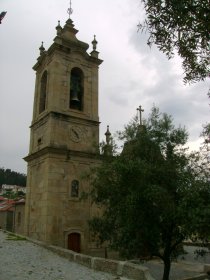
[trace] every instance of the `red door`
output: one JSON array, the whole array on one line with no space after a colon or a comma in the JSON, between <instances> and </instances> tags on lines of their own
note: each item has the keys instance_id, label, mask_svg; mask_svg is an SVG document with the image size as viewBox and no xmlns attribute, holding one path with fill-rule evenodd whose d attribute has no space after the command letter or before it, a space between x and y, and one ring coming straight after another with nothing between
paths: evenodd
<instances>
[{"instance_id":1,"label":"red door","mask_svg":"<svg viewBox=\"0 0 210 280\"><path fill-rule=\"evenodd\" d=\"M81 241L80 234L78 233L72 233L68 235L68 249L69 249L76 252L80 253L81 249Z\"/></svg>"}]
</instances>

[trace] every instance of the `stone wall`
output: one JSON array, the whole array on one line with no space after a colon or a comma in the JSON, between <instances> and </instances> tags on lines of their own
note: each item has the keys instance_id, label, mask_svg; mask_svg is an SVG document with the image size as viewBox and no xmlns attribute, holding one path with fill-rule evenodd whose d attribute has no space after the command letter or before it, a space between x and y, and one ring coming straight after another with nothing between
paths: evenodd
<instances>
[{"instance_id":1,"label":"stone wall","mask_svg":"<svg viewBox=\"0 0 210 280\"><path fill-rule=\"evenodd\" d=\"M0 211L0 229L2 229L6 230L6 222L7 212L5 211Z\"/></svg>"},{"instance_id":2,"label":"stone wall","mask_svg":"<svg viewBox=\"0 0 210 280\"><path fill-rule=\"evenodd\" d=\"M23 203L16 204L14 214L15 217L14 222L14 232L18 234L22 234L23 236L24 232L24 227L25 211L25 202Z\"/></svg>"}]
</instances>

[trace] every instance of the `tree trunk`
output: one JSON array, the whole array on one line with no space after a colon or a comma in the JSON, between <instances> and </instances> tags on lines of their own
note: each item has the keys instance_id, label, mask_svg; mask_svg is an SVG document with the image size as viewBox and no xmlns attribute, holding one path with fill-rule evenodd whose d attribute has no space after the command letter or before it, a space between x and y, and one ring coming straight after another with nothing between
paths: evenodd
<instances>
[{"instance_id":1,"label":"tree trunk","mask_svg":"<svg viewBox=\"0 0 210 280\"><path fill-rule=\"evenodd\" d=\"M166 257L165 259L164 257L164 272L162 280L169 280L170 269L171 267L171 262L170 257Z\"/></svg>"}]
</instances>

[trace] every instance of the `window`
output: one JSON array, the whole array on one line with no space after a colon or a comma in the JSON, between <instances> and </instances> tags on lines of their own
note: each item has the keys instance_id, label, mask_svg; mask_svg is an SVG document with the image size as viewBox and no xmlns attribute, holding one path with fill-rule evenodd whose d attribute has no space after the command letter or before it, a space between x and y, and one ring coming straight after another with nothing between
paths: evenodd
<instances>
[{"instance_id":1,"label":"window","mask_svg":"<svg viewBox=\"0 0 210 280\"><path fill-rule=\"evenodd\" d=\"M45 71L42 76L41 80L40 93L39 111L39 113L43 112L46 108L46 97L47 81L47 71Z\"/></svg>"},{"instance_id":2,"label":"window","mask_svg":"<svg viewBox=\"0 0 210 280\"><path fill-rule=\"evenodd\" d=\"M42 143L42 138L39 138L37 142L38 145L41 145Z\"/></svg>"},{"instance_id":3,"label":"window","mask_svg":"<svg viewBox=\"0 0 210 280\"><path fill-rule=\"evenodd\" d=\"M71 183L71 197L78 197L79 195L79 181L77 180L73 180Z\"/></svg>"},{"instance_id":4,"label":"window","mask_svg":"<svg viewBox=\"0 0 210 280\"><path fill-rule=\"evenodd\" d=\"M74 109L82 111L83 107L83 81L83 73L81 69L77 68L73 68L71 72L70 81L70 102L69 107L72 109Z\"/></svg>"}]
</instances>

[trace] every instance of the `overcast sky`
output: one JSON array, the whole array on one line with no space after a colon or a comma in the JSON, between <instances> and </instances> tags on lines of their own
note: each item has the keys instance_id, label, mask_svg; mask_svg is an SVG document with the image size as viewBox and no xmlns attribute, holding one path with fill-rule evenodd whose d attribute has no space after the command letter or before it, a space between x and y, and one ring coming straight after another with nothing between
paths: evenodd
<instances>
[{"instance_id":1,"label":"overcast sky","mask_svg":"<svg viewBox=\"0 0 210 280\"><path fill-rule=\"evenodd\" d=\"M92 51L91 42L95 33L98 44L99 57L104 60L99 69L99 114L101 123L100 128L101 141L103 137L108 123L112 133L123 128L136 113L136 108L141 104L145 111L143 117L147 117L153 104L159 107L161 111L172 115L176 124L186 126L190 135L190 147L198 147L199 136L202 129L202 125L209 121L208 82L187 86L183 85L181 64L179 59L169 60L153 46L151 50L146 44L147 34L137 33L137 25L143 18L143 11L139 0L72 0L73 13L71 17L75 24L75 28L79 30L77 38L89 44ZM8 11L0 26L0 136L0 167L9 168L19 172L26 173L26 164L22 158L28 154L30 131L29 127L31 122L34 92L35 73L32 69L39 54L39 49L42 40L46 49L50 47L56 34L57 21L60 20L62 27L68 18L67 11L70 0L0 0L0 11Z\"/></svg>"}]
</instances>

